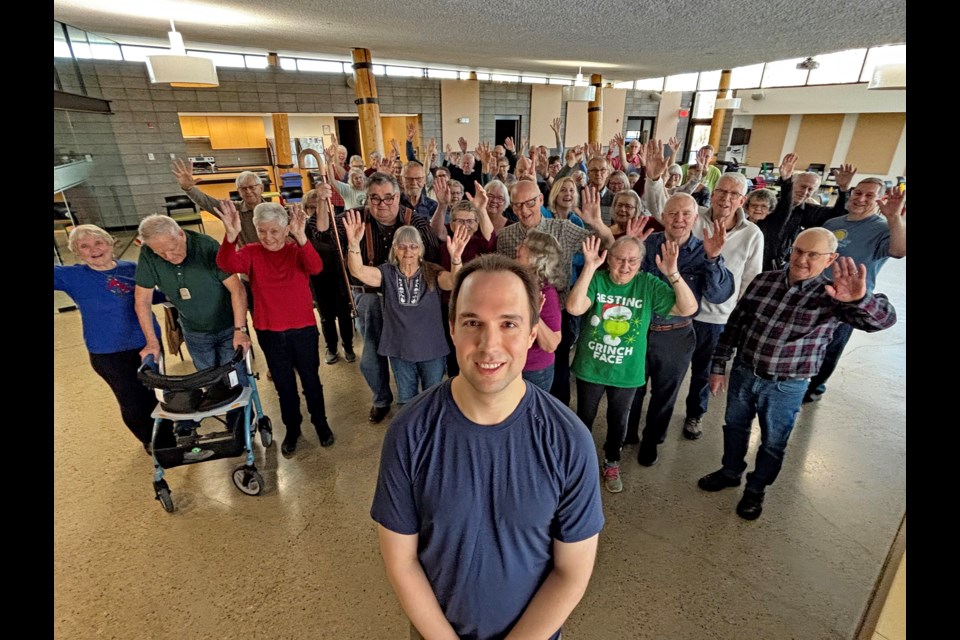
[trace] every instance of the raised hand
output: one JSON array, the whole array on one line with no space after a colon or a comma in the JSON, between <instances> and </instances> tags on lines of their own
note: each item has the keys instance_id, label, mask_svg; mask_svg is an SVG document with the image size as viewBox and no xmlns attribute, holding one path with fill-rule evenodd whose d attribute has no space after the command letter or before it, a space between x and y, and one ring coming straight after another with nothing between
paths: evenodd
<instances>
[{"instance_id":1,"label":"raised hand","mask_svg":"<svg viewBox=\"0 0 960 640\"><path fill-rule=\"evenodd\" d=\"M453 153L453 149L449 143L448 142L445 146L445 154L448 156Z\"/></svg>"},{"instance_id":2,"label":"raised hand","mask_svg":"<svg viewBox=\"0 0 960 640\"><path fill-rule=\"evenodd\" d=\"M365 232L363 223L359 212L355 210L348 210L345 215L342 222L346 235L348 243L353 249L359 249L360 244Z\"/></svg>"},{"instance_id":3,"label":"raised hand","mask_svg":"<svg viewBox=\"0 0 960 640\"><path fill-rule=\"evenodd\" d=\"M187 190L195 186L196 182L192 175L192 167L187 165L182 159L177 159L173 161L172 170L176 178L178 183L183 190Z\"/></svg>"},{"instance_id":4,"label":"raised hand","mask_svg":"<svg viewBox=\"0 0 960 640\"><path fill-rule=\"evenodd\" d=\"M460 148L462 153L466 153L468 149L468 145L467 140L463 137L462 136L458 138L458 144Z\"/></svg>"},{"instance_id":5,"label":"raised hand","mask_svg":"<svg viewBox=\"0 0 960 640\"><path fill-rule=\"evenodd\" d=\"M435 199L438 203L439 206L448 206L450 202L450 194L447 182L447 178L439 175L434 181L433 186Z\"/></svg>"},{"instance_id":6,"label":"raised hand","mask_svg":"<svg viewBox=\"0 0 960 640\"><path fill-rule=\"evenodd\" d=\"M601 213L600 195L596 187L589 185L583 189L581 196L581 218L592 226L598 226L602 224Z\"/></svg>"},{"instance_id":7,"label":"raised hand","mask_svg":"<svg viewBox=\"0 0 960 640\"><path fill-rule=\"evenodd\" d=\"M607 257L607 250L600 252L601 242L600 238L596 236L590 236L585 238L582 244L582 252L584 259L584 269L591 269L595 270L603 264Z\"/></svg>"},{"instance_id":8,"label":"raised hand","mask_svg":"<svg viewBox=\"0 0 960 640\"><path fill-rule=\"evenodd\" d=\"M646 163L647 179L656 180L661 177L667 166L667 160L664 155L663 144L660 140L651 139L647 142L646 155Z\"/></svg>"},{"instance_id":9,"label":"raised hand","mask_svg":"<svg viewBox=\"0 0 960 640\"><path fill-rule=\"evenodd\" d=\"M675 136L671 136L667 141L667 145L671 150L671 157L673 160L673 162L677 162L677 153L680 147L680 142Z\"/></svg>"},{"instance_id":10,"label":"raised hand","mask_svg":"<svg viewBox=\"0 0 960 640\"><path fill-rule=\"evenodd\" d=\"M503 143L504 148L516 154L516 148L515 143L512 137L506 137Z\"/></svg>"},{"instance_id":11,"label":"raised hand","mask_svg":"<svg viewBox=\"0 0 960 640\"><path fill-rule=\"evenodd\" d=\"M392 168L393 160L390 156L386 158L382 158L378 161L377 171L388 174L392 173Z\"/></svg>"},{"instance_id":12,"label":"raised hand","mask_svg":"<svg viewBox=\"0 0 960 640\"><path fill-rule=\"evenodd\" d=\"M414 140L417 129L415 123L407 123L407 140L412 142Z\"/></svg>"},{"instance_id":13,"label":"raised hand","mask_svg":"<svg viewBox=\"0 0 960 640\"><path fill-rule=\"evenodd\" d=\"M880 211L888 221L895 221L902 216L905 216L905 205L906 195L897 187L892 187L886 191L886 198L878 204Z\"/></svg>"},{"instance_id":14,"label":"raised hand","mask_svg":"<svg viewBox=\"0 0 960 640\"><path fill-rule=\"evenodd\" d=\"M640 144L637 149L636 154L636 158L637 162L636 164L637 168L646 166L647 162L646 155L647 157L646 148L644 144Z\"/></svg>"},{"instance_id":15,"label":"raised hand","mask_svg":"<svg viewBox=\"0 0 960 640\"><path fill-rule=\"evenodd\" d=\"M391 154L395 157L400 157L400 149L398 143L396 139L390 139L391 150Z\"/></svg>"},{"instance_id":16,"label":"raised hand","mask_svg":"<svg viewBox=\"0 0 960 640\"><path fill-rule=\"evenodd\" d=\"M793 153L789 153L784 156L779 167L779 173L781 178L785 180L791 177L794 171L798 158L797 154Z\"/></svg>"},{"instance_id":17,"label":"raised hand","mask_svg":"<svg viewBox=\"0 0 960 640\"><path fill-rule=\"evenodd\" d=\"M302 203L293 203L290 212L290 222L289 235L293 237L299 245L303 246L307 241L305 230L307 217L304 209Z\"/></svg>"},{"instance_id":18,"label":"raised hand","mask_svg":"<svg viewBox=\"0 0 960 640\"><path fill-rule=\"evenodd\" d=\"M678 272L677 264L679 252L679 245L675 242L666 239L661 245L661 249L660 254L655 256L656 264L661 273L668 277Z\"/></svg>"},{"instance_id":19,"label":"raised hand","mask_svg":"<svg viewBox=\"0 0 960 640\"><path fill-rule=\"evenodd\" d=\"M465 192L465 196L467 200L476 205L478 209L486 209L488 198L487 192L479 182L475 181L475 195L472 197L469 193Z\"/></svg>"},{"instance_id":20,"label":"raised hand","mask_svg":"<svg viewBox=\"0 0 960 640\"><path fill-rule=\"evenodd\" d=\"M840 302L856 302L862 299L866 294L866 285L867 271L865 265L861 264L858 269L853 259L849 257L840 257L833 263L833 285L825 285L825 290L831 297Z\"/></svg>"},{"instance_id":21,"label":"raised hand","mask_svg":"<svg viewBox=\"0 0 960 640\"><path fill-rule=\"evenodd\" d=\"M602 149L602 145L598 142L593 142L589 143L588 142L589 158L592 158L600 156L603 156Z\"/></svg>"},{"instance_id":22,"label":"raised hand","mask_svg":"<svg viewBox=\"0 0 960 640\"><path fill-rule=\"evenodd\" d=\"M222 222L226 233L226 237L229 242L234 242L241 232L241 223L238 211L232 200L227 199L219 201L219 207L214 207L214 213L218 215Z\"/></svg>"},{"instance_id":23,"label":"raised hand","mask_svg":"<svg viewBox=\"0 0 960 640\"><path fill-rule=\"evenodd\" d=\"M849 164L841 164L835 176L835 181L837 185L841 190L846 191L849 187L853 178L857 172L857 168Z\"/></svg>"},{"instance_id":24,"label":"raised hand","mask_svg":"<svg viewBox=\"0 0 960 640\"><path fill-rule=\"evenodd\" d=\"M705 253L708 258L713 259L720 255L722 248L725 243L727 231L725 225L719 221L713 221L713 235L708 237L704 232L703 245Z\"/></svg>"},{"instance_id":25,"label":"raised hand","mask_svg":"<svg viewBox=\"0 0 960 640\"><path fill-rule=\"evenodd\" d=\"M551 122L550 127L555 133L556 135L560 136L560 129L562 121L560 117L555 117Z\"/></svg>"},{"instance_id":26,"label":"raised hand","mask_svg":"<svg viewBox=\"0 0 960 640\"><path fill-rule=\"evenodd\" d=\"M472 235L468 227L464 225L457 225L453 235L448 234L446 240L447 249L452 263L461 262L462 254Z\"/></svg>"},{"instance_id":27,"label":"raised hand","mask_svg":"<svg viewBox=\"0 0 960 640\"><path fill-rule=\"evenodd\" d=\"M642 241L645 241L653 232L653 228L647 229L645 228L652 218L650 215L641 215L637 217L629 219L627 222L625 230L625 235L637 238Z\"/></svg>"},{"instance_id":28,"label":"raised hand","mask_svg":"<svg viewBox=\"0 0 960 640\"><path fill-rule=\"evenodd\" d=\"M527 138L522 136L520 146L520 155L527 155L529 147L528 146L528 142Z\"/></svg>"},{"instance_id":29,"label":"raised hand","mask_svg":"<svg viewBox=\"0 0 960 640\"><path fill-rule=\"evenodd\" d=\"M625 140L624 136L620 133L616 133L613 138L610 144L611 150L615 146L618 148L625 148Z\"/></svg>"},{"instance_id":30,"label":"raised hand","mask_svg":"<svg viewBox=\"0 0 960 640\"><path fill-rule=\"evenodd\" d=\"M573 148L574 157L577 163L582 162L584 153L583 146L578 145Z\"/></svg>"},{"instance_id":31,"label":"raised hand","mask_svg":"<svg viewBox=\"0 0 960 640\"><path fill-rule=\"evenodd\" d=\"M435 156L437 149L436 138L431 138L429 142L427 148L427 152L429 158Z\"/></svg>"}]
</instances>

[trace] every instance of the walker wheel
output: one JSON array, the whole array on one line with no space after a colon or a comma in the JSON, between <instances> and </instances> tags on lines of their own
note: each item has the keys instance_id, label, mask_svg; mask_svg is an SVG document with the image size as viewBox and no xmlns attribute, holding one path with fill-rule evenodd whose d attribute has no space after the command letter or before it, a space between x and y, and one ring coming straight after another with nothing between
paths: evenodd
<instances>
[{"instance_id":1,"label":"walker wheel","mask_svg":"<svg viewBox=\"0 0 960 640\"><path fill-rule=\"evenodd\" d=\"M157 490L156 495L156 499L160 501L166 512L170 513L174 512L175 508L168 488L164 487Z\"/></svg>"},{"instance_id":2,"label":"walker wheel","mask_svg":"<svg viewBox=\"0 0 960 640\"><path fill-rule=\"evenodd\" d=\"M234 470L232 477L235 485L242 492L247 495L256 496L262 492L264 484L263 478L259 472L254 469L252 470L243 465Z\"/></svg>"}]
</instances>

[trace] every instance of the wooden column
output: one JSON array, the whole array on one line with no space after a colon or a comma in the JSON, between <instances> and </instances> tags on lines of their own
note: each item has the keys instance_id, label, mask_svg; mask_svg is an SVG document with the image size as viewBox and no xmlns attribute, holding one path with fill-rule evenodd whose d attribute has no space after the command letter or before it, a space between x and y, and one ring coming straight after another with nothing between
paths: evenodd
<instances>
[{"instance_id":1,"label":"wooden column","mask_svg":"<svg viewBox=\"0 0 960 640\"><path fill-rule=\"evenodd\" d=\"M594 100L589 103L588 110L588 142L603 144L601 139L603 119L602 78L600 74L592 74L590 82L595 89L595 95Z\"/></svg>"},{"instance_id":2,"label":"wooden column","mask_svg":"<svg viewBox=\"0 0 960 640\"><path fill-rule=\"evenodd\" d=\"M725 119L726 109L715 109L713 114L709 139L709 144L713 146L716 152L714 156L714 162L721 152L720 145L721 135ZM722 71L717 96L718 100L726 97L730 86L731 71L726 69Z\"/></svg>"},{"instance_id":3,"label":"wooden column","mask_svg":"<svg viewBox=\"0 0 960 640\"><path fill-rule=\"evenodd\" d=\"M369 49L355 48L352 51L355 84L356 100L359 116L359 125L363 148L366 154L365 160L368 166L371 164L370 154L376 150L382 157L384 150L382 140L382 132L378 97L376 87L375 78L372 72L372 58Z\"/></svg>"},{"instance_id":4,"label":"wooden column","mask_svg":"<svg viewBox=\"0 0 960 640\"><path fill-rule=\"evenodd\" d=\"M288 114L284 113L271 113L274 133L275 148L276 152L273 182L270 190L279 191L281 182L280 174L289 172L293 167L293 161L291 153Z\"/></svg>"}]
</instances>

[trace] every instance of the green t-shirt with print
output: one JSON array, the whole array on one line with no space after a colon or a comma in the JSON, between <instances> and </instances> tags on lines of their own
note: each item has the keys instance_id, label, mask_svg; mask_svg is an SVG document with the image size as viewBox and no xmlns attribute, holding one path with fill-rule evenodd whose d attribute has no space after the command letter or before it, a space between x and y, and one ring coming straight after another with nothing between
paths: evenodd
<instances>
[{"instance_id":1,"label":"green t-shirt with print","mask_svg":"<svg viewBox=\"0 0 960 640\"><path fill-rule=\"evenodd\" d=\"M624 388L640 387L645 383L645 361L648 329L653 311L666 316L676 301L673 288L649 273L640 272L628 283L619 286L613 282L608 271L597 271L591 281L586 294L593 304L582 317L580 333L572 370L577 378L591 383Z\"/></svg>"}]
</instances>

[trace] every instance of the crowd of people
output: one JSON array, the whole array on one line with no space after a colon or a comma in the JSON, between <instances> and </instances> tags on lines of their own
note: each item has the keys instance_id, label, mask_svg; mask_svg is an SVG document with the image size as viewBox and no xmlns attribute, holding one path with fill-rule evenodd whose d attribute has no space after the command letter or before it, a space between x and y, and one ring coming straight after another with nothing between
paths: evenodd
<instances>
[{"instance_id":1,"label":"crowd of people","mask_svg":"<svg viewBox=\"0 0 960 640\"><path fill-rule=\"evenodd\" d=\"M173 172L188 197L224 222L224 241L180 228L168 215L149 215L139 224L140 262L115 260L111 235L94 225L78 225L68 239L79 264L54 267L55 286L77 301L92 366L115 394L125 424L149 453L154 397L135 378L140 359L162 349L152 306L162 296L178 310L185 341L198 370L225 363L237 348L250 349L248 311L276 391L286 432L281 452L294 455L302 424L297 377L321 446L334 445L320 375L319 313L328 364L356 361L354 329L362 343L358 365L371 393L369 423L380 423L399 405L384 442L373 509L388 575L419 638L500 637L510 629L553 638L584 592L603 521L598 488L622 492L621 456L625 446L635 445L641 466L657 464L684 378L690 373L682 434L696 442L711 397L726 391L721 468L698 479L700 489L714 491L741 485L752 421L759 417L760 447L735 513L750 521L760 516L766 491L777 477L801 405L819 400L853 330L876 331L892 326L897 316L885 295L874 292L877 273L889 257L905 257L905 195L874 177L853 182L858 169L844 164L835 177L839 196L831 207L810 200L819 185L819 174L796 171L797 155L787 153L780 166L780 194L753 186L742 172L720 172L707 145L690 164L675 164L680 142L612 140L606 151L596 142L565 149L555 120L556 147L479 143L472 151L464 138L441 154L432 139L417 160L414 128L408 129L405 164L396 145L370 167L335 143L328 148L324 180L291 207L263 200L261 179L249 171L237 177L238 202L214 199L200 191L184 162L176 161ZM602 396L607 397L606 432L599 461L590 435ZM576 390L576 411L570 410L572 380Z\"/></svg>"}]
</instances>

